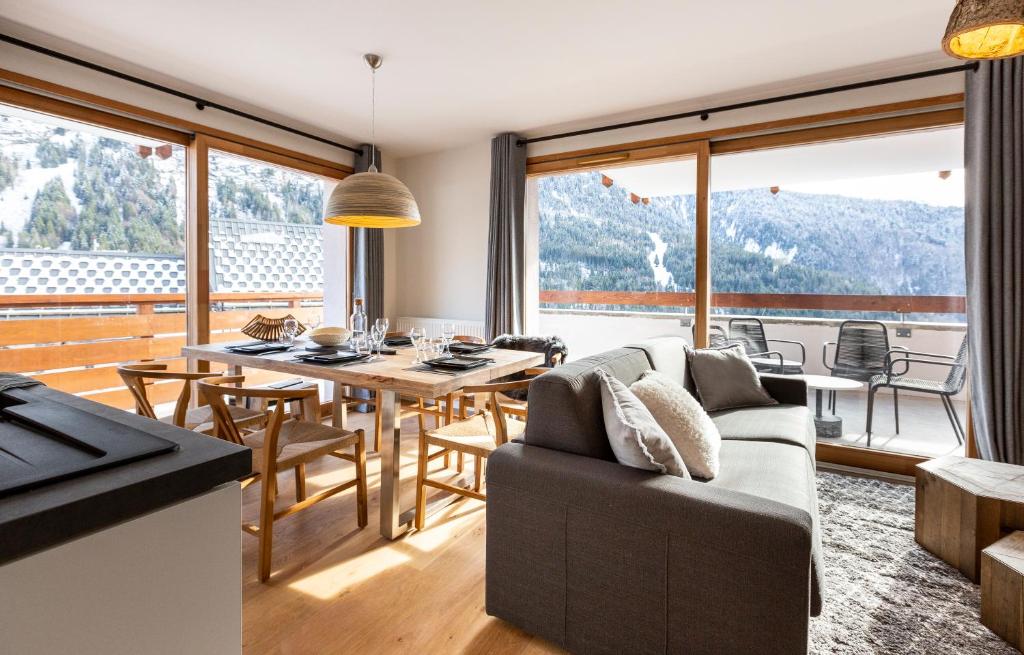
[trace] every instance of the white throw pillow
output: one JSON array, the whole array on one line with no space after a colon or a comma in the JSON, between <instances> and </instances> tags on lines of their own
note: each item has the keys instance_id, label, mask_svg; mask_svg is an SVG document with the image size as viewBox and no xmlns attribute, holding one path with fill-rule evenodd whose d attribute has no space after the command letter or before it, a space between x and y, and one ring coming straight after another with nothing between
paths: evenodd
<instances>
[{"instance_id":1,"label":"white throw pillow","mask_svg":"<svg viewBox=\"0 0 1024 655\"><path fill-rule=\"evenodd\" d=\"M603 413L605 426L611 448L618 462L627 466L690 479L686 465L670 439L641 401L619 380L599 369Z\"/></svg>"},{"instance_id":2,"label":"white throw pillow","mask_svg":"<svg viewBox=\"0 0 1024 655\"><path fill-rule=\"evenodd\" d=\"M706 479L713 479L719 471L719 452L721 445L721 437L716 425L699 403L679 382L661 372L650 370L628 388L642 402L669 437L678 451L691 475Z\"/></svg>"}]
</instances>

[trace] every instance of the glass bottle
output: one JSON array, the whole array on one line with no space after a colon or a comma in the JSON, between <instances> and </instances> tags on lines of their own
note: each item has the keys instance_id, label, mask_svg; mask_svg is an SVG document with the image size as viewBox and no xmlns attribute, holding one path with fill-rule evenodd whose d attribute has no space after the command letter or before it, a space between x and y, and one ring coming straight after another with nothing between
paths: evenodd
<instances>
[{"instance_id":1,"label":"glass bottle","mask_svg":"<svg viewBox=\"0 0 1024 655\"><path fill-rule=\"evenodd\" d=\"M349 326L351 333L351 344L354 351L358 353L363 352L366 345L367 327L367 317L363 305L363 298L356 298L354 301L354 310L350 317Z\"/></svg>"}]
</instances>

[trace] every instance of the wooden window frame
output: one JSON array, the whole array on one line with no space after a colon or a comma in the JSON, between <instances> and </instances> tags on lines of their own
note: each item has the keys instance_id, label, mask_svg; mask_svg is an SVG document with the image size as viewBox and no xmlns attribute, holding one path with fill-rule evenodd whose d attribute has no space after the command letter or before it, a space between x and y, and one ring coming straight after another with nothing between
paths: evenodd
<instances>
[{"instance_id":1,"label":"wooden window frame","mask_svg":"<svg viewBox=\"0 0 1024 655\"><path fill-rule=\"evenodd\" d=\"M212 149L336 181L342 180L354 171L351 166L257 140L0 68L0 104L87 124L91 124L132 135L156 139L186 147L186 206L185 227L186 249L186 343L190 345L210 343L209 236L209 154ZM195 362L196 369L208 368L208 362Z\"/></svg>"},{"instance_id":2,"label":"wooden window frame","mask_svg":"<svg viewBox=\"0 0 1024 655\"><path fill-rule=\"evenodd\" d=\"M696 246L695 315L694 340L698 347L708 346L707 330L711 316L711 292L709 239L710 201L709 176L715 155L729 154L867 138L964 125L963 94L945 95L711 130L531 157L527 158L527 175L532 177L562 174L592 170L617 162L632 163L654 162L696 154L698 163ZM916 465L930 458L907 454L818 441L815 447L818 461L913 477ZM970 403L968 401L966 451L967 457L977 457Z\"/></svg>"}]
</instances>

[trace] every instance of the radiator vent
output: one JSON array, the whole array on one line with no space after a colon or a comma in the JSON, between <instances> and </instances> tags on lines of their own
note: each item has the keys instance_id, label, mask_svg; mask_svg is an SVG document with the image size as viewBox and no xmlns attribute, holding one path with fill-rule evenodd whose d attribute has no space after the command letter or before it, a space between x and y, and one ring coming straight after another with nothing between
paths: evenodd
<instances>
[{"instance_id":1,"label":"radiator vent","mask_svg":"<svg viewBox=\"0 0 1024 655\"><path fill-rule=\"evenodd\" d=\"M415 327L424 329L428 338L441 337L444 323L454 323L457 335L473 336L484 338L484 323L480 321L464 321L440 318L404 317L397 318L397 324L393 330L401 332L405 332Z\"/></svg>"}]
</instances>

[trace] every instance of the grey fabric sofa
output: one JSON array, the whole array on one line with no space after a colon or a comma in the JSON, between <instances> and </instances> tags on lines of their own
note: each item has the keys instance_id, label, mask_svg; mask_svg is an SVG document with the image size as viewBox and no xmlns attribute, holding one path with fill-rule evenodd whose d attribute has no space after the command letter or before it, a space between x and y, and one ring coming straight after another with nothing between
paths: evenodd
<instances>
[{"instance_id":1,"label":"grey fabric sofa","mask_svg":"<svg viewBox=\"0 0 1024 655\"><path fill-rule=\"evenodd\" d=\"M790 654L806 652L809 616L820 614L822 600L821 557L816 501L813 422L806 406L806 386L802 380L764 375L761 382L781 405L725 411L712 415L723 437L720 473L713 481L687 480L625 467L615 461L604 429L596 370L602 368L629 385L651 368L670 374L692 390L681 337L661 337L562 365L536 379L529 389L530 415L523 442L504 445L489 458L487 481L486 611L576 653Z\"/></svg>"}]
</instances>

